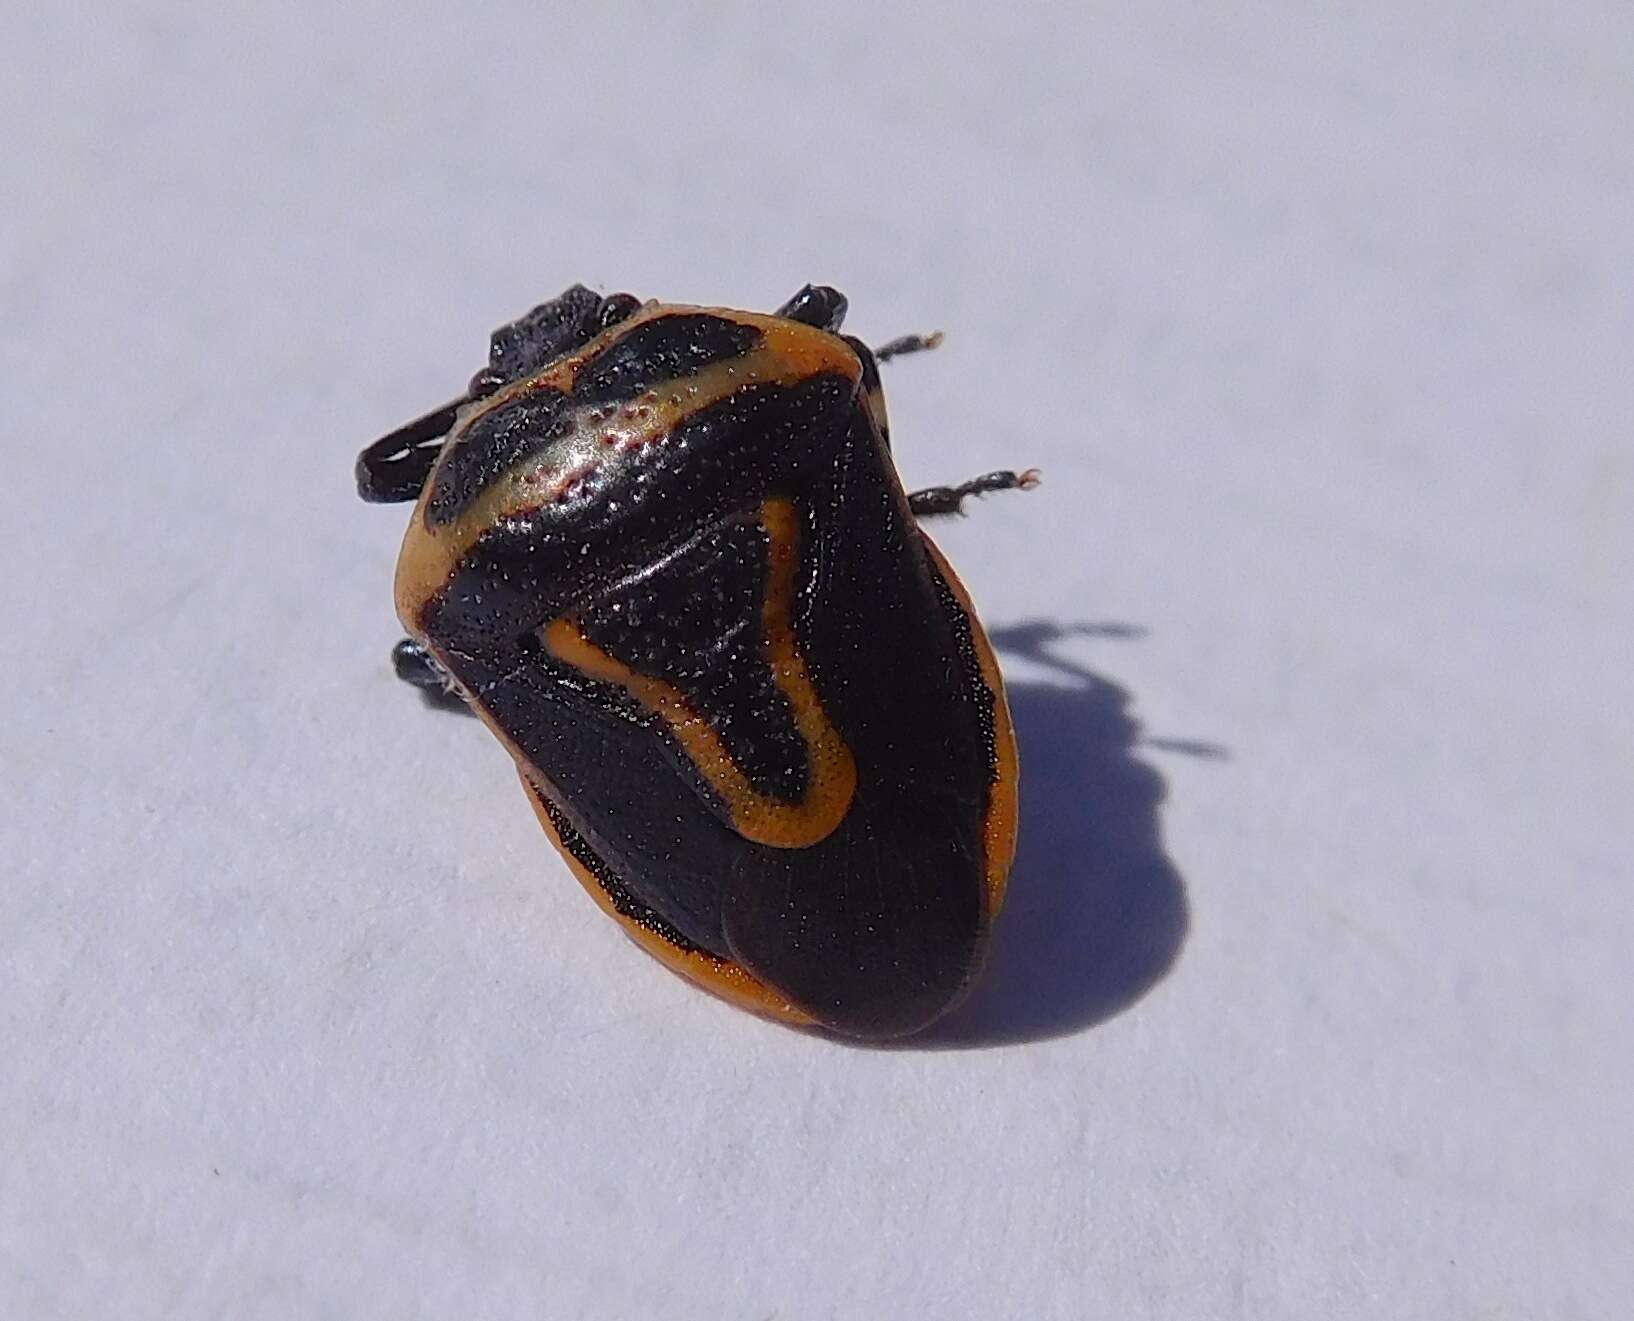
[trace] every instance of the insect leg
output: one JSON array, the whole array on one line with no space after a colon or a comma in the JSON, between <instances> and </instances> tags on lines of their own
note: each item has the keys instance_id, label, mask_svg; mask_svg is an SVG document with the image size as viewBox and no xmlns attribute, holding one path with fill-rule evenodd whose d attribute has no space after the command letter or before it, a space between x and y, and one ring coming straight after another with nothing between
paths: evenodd
<instances>
[{"instance_id":1,"label":"insect leg","mask_svg":"<svg viewBox=\"0 0 1634 1321\"><path fill-rule=\"evenodd\" d=\"M490 362L473 376L464 395L390 433L364 450L357 461L355 472L359 494L365 501L387 503L417 500L461 405L488 395L589 341L594 335L630 317L640 306L639 300L625 293L602 297L577 284L559 296L495 331L490 339Z\"/></svg>"},{"instance_id":2,"label":"insect leg","mask_svg":"<svg viewBox=\"0 0 1634 1321\"><path fill-rule=\"evenodd\" d=\"M392 649L393 668L398 678L426 692L441 703L452 705L463 705L463 700L450 674L431 654L425 646L411 638L403 638Z\"/></svg>"},{"instance_id":3,"label":"insect leg","mask_svg":"<svg viewBox=\"0 0 1634 1321\"><path fill-rule=\"evenodd\" d=\"M463 397L446 404L390 433L361 451L355 466L355 477L360 498L370 502L393 503L417 500L459 408L467 400Z\"/></svg>"},{"instance_id":4,"label":"insect leg","mask_svg":"<svg viewBox=\"0 0 1634 1321\"><path fill-rule=\"evenodd\" d=\"M1020 473L1008 470L990 472L955 486L933 487L910 493L909 502L912 513L920 518L963 512L962 503L965 498L990 492L1016 489L1029 491L1040 482L1039 469L1028 469Z\"/></svg>"},{"instance_id":5,"label":"insect leg","mask_svg":"<svg viewBox=\"0 0 1634 1321\"><path fill-rule=\"evenodd\" d=\"M935 331L926 335L910 334L897 337L873 350L874 356L878 361L883 362L895 357L907 354L936 348L942 343L944 336L942 331Z\"/></svg>"},{"instance_id":6,"label":"insect leg","mask_svg":"<svg viewBox=\"0 0 1634 1321\"><path fill-rule=\"evenodd\" d=\"M836 333L842 324L849 303L843 294L831 287L807 284L779 308L775 315Z\"/></svg>"}]
</instances>

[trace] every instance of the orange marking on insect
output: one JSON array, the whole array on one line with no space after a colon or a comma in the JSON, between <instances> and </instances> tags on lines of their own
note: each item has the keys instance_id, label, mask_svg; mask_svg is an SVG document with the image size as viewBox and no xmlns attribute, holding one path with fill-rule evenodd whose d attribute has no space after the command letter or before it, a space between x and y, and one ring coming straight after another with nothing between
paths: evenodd
<instances>
[{"instance_id":1,"label":"orange marking on insect","mask_svg":"<svg viewBox=\"0 0 1634 1321\"><path fill-rule=\"evenodd\" d=\"M669 969L738 1007L793 1026L810 1027L816 1023L812 1015L735 963L716 957L702 950L684 950L619 910L605 887L566 844L545 803L560 797L554 789L546 790L544 777L513 748L529 799L542 826L571 871L596 904L625 930L627 935ZM491 724L502 740L509 742L504 731Z\"/></svg>"},{"instance_id":2,"label":"orange marking on insect","mask_svg":"<svg viewBox=\"0 0 1634 1321\"><path fill-rule=\"evenodd\" d=\"M686 308L649 302L627 321L609 329L576 352L544 368L534 376L501 389L462 412L455 430L463 432L476 420L531 390L556 389L571 397L581 369L611 343L644 322L681 312L704 312L761 330L762 343L742 358L714 363L683 379L668 381L639 397L667 400L648 414L622 419L617 405L595 405L579 414L579 423L597 430L601 444L626 454L667 439L690 413L724 398L744 383L794 384L820 372L859 381L862 365L853 351L837 336L772 316L712 308ZM521 481L496 482L450 525L428 526L423 507L434 483L429 481L400 553L395 589L398 614L412 634L423 606L434 598L459 563L493 523L525 515L535 505L515 498L529 486ZM547 458L542 470L551 472Z\"/></svg>"},{"instance_id":3,"label":"orange marking on insect","mask_svg":"<svg viewBox=\"0 0 1634 1321\"><path fill-rule=\"evenodd\" d=\"M1017 847L1019 769L1016 742L1002 677L990 643L965 588L942 553L929 536L921 531L923 545L960 605L970 628L983 682L992 695L996 772L983 822L987 915L989 921L996 917L1004 902L1008 877Z\"/></svg>"},{"instance_id":4,"label":"orange marking on insect","mask_svg":"<svg viewBox=\"0 0 1634 1321\"><path fill-rule=\"evenodd\" d=\"M541 629L541 639L554 655L594 679L621 686L668 725L690 759L724 801L737 832L749 840L775 847L806 847L825 839L845 819L855 795L858 772L850 749L825 712L794 633L793 610L798 553L798 517L791 501L771 498L762 507L761 520L769 541L768 582L762 614L762 656L791 705L796 728L807 752L808 784L802 799L792 804L758 793L736 762L718 731L694 709L687 697L670 682L635 670L591 642L576 619L560 616Z\"/></svg>"}]
</instances>

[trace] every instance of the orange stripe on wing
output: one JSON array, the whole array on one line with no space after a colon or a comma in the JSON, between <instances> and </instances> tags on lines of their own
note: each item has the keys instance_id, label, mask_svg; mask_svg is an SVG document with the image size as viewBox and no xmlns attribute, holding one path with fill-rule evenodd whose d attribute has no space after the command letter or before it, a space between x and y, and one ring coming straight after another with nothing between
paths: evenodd
<instances>
[{"instance_id":1,"label":"orange stripe on wing","mask_svg":"<svg viewBox=\"0 0 1634 1321\"><path fill-rule=\"evenodd\" d=\"M690 760L724 801L738 834L757 843L784 848L810 847L830 835L847 815L855 795L858 774L851 750L828 718L795 637L793 619L798 553L798 518L792 502L773 498L763 504L760 519L769 539L769 562L762 622L762 655L789 703L808 758L808 789L796 804L758 793L732 756L720 734L677 687L663 679L640 673L593 643L574 617L560 616L541 630L541 639L553 655L593 679L624 687L647 709L664 720Z\"/></svg>"}]
</instances>

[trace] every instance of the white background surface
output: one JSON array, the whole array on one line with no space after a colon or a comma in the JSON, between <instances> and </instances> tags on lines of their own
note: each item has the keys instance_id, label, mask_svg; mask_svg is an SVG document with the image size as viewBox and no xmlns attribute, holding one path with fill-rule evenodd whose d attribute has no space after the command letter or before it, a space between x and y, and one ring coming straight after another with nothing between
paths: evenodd
<instances>
[{"instance_id":1,"label":"white background surface","mask_svg":"<svg viewBox=\"0 0 1634 1321\"><path fill-rule=\"evenodd\" d=\"M472 15L366 6L7 6L1 30L5 588L0 926L0 1314L16 1318L1624 1317L1634 1283L1629 811L1634 799L1631 20L1626 4L1555 6L1191 6L870 9L517 4ZM354 501L354 451L466 380L492 327L574 280L670 299L770 308L808 279L846 289L859 334L945 328L945 348L889 370L896 447L910 484L1038 463L1044 489L990 500L940 537L1006 648L1026 772L1022 853L990 978L965 1013L928 1041L865 1051L767 1026L698 994L639 954L591 905L544 842L502 751L474 723L428 710L389 674L391 571L404 514Z\"/></svg>"}]
</instances>

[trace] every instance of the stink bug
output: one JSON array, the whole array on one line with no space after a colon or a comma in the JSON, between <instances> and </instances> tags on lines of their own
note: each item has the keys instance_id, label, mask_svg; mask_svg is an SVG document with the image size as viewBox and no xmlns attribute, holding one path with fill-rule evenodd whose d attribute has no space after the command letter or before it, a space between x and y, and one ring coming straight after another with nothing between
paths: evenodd
<instances>
[{"instance_id":1,"label":"stink bug","mask_svg":"<svg viewBox=\"0 0 1634 1321\"><path fill-rule=\"evenodd\" d=\"M834 289L808 285L773 315L646 302L575 286L492 335L489 359L462 396L363 450L355 474L364 500L416 502L396 570L396 609L409 634L393 655L401 678L461 697L511 752L543 828L594 900L663 963L732 1002L780 1020L878 1039L918 1031L957 1002L981 964L1015 849L1018 763L999 669L964 589L916 520L957 510L969 494L1032 485L1035 473L995 472L965 484L905 495L891 457L877 360L934 343L911 336L874 350L839 332L847 301Z\"/></svg>"}]
</instances>

